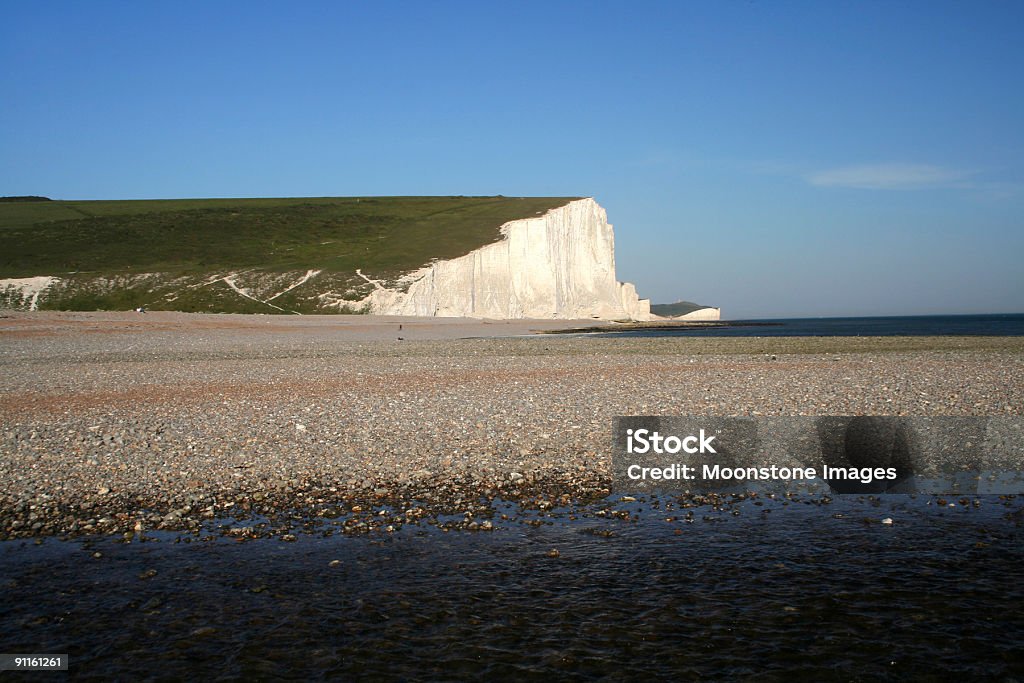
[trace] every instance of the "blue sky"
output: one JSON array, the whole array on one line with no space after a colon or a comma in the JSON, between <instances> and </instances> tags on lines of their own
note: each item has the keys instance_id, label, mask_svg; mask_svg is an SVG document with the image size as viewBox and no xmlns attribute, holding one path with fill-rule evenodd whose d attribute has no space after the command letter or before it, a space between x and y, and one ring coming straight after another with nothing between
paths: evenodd
<instances>
[{"instance_id":1,"label":"blue sky","mask_svg":"<svg viewBox=\"0 0 1024 683\"><path fill-rule=\"evenodd\" d=\"M616 227L618 275L658 303L682 298L720 306L727 317L1024 311L1024 40L1024 2L765 2L477 2L0 3L0 195L39 194L66 199L430 194L581 195L597 197Z\"/></svg>"}]
</instances>

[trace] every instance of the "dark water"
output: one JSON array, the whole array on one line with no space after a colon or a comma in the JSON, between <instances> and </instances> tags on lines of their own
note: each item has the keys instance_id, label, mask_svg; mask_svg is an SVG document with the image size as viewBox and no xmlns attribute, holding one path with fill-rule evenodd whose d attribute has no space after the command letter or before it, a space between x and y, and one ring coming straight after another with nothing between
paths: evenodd
<instances>
[{"instance_id":1,"label":"dark water","mask_svg":"<svg viewBox=\"0 0 1024 683\"><path fill-rule=\"evenodd\" d=\"M715 336L738 337L765 336L902 336L967 335L1024 336L1024 314L986 314L979 315L813 318L771 319L744 321L726 321L726 326L624 331L599 335L598 336L653 337L670 336Z\"/></svg>"},{"instance_id":2,"label":"dark water","mask_svg":"<svg viewBox=\"0 0 1024 683\"><path fill-rule=\"evenodd\" d=\"M406 527L396 534L357 538L304 536L291 543L270 539L242 543L219 537L183 543L166 534L156 542L123 544L113 540L0 544L0 577L4 608L0 616L0 651L69 652L73 677L100 680L209 678L379 680L718 680L752 676L804 680L999 679L1024 676L1024 533L1020 500L979 496L980 507L927 497L890 496L882 498L746 502L733 509L673 509L671 497L625 502L609 498L619 517L599 513L599 507L534 515L528 523L499 523L497 531L443 533L432 527Z\"/></svg>"}]
</instances>

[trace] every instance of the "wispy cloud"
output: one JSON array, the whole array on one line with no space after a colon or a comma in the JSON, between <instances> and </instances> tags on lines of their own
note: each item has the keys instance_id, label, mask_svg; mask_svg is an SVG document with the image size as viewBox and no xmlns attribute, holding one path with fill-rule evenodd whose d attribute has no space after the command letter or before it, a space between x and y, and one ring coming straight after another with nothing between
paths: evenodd
<instances>
[{"instance_id":1,"label":"wispy cloud","mask_svg":"<svg viewBox=\"0 0 1024 683\"><path fill-rule=\"evenodd\" d=\"M971 172L924 164L894 163L846 166L812 173L805 176L806 180L814 186L886 190L909 190L951 187L963 187L966 179L971 176Z\"/></svg>"}]
</instances>

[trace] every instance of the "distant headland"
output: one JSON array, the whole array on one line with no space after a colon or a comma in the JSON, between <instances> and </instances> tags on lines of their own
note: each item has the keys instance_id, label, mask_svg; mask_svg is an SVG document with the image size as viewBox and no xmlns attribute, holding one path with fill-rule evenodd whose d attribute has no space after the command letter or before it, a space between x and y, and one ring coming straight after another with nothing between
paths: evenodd
<instances>
[{"instance_id":1,"label":"distant headland","mask_svg":"<svg viewBox=\"0 0 1024 683\"><path fill-rule=\"evenodd\" d=\"M192 312L247 313L368 313L396 315L494 318L586 319L647 321L661 317L718 320L718 309L671 304L662 313L638 296L634 285L616 281L613 230L602 207L590 197L392 197L66 201L26 196L3 198L0 211L0 305L25 310L128 310L138 308Z\"/></svg>"}]
</instances>

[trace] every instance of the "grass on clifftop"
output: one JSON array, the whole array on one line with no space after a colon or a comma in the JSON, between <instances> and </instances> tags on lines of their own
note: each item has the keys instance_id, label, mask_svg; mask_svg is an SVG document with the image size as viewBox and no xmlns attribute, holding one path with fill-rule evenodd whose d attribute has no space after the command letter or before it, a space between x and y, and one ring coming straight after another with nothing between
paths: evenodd
<instances>
[{"instance_id":1,"label":"grass on clifftop","mask_svg":"<svg viewBox=\"0 0 1024 683\"><path fill-rule=\"evenodd\" d=\"M63 274L77 271L97 274L159 272L192 273L240 269L275 271L318 269L330 272L351 272L360 267L368 273L392 273L416 269L433 259L453 259L499 238L498 227L511 220L537 216L576 198L510 198L500 197L401 197L146 200L121 201L16 201L0 203L0 278Z\"/></svg>"}]
</instances>

